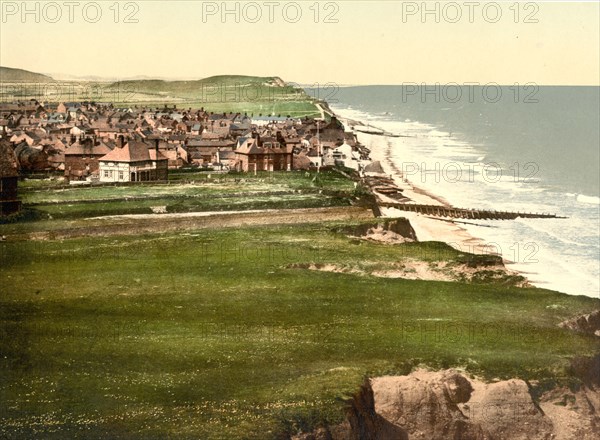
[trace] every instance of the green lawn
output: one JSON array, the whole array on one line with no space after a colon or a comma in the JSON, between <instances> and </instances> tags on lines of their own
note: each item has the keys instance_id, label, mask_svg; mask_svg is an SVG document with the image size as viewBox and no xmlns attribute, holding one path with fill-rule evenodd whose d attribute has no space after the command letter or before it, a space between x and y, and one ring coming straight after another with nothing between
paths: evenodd
<instances>
[{"instance_id":1,"label":"green lawn","mask_svg":"<svg viewBox=\"0 0 600 440\"><path fill-rule=\"evenodd\" d=\"M334 171L328 171L317 174L313 172L261 172L256 175L239 173L219 174L194 171L178 171L170 173L170 184L155 184L116 186L57 186L56 180L25 180L19 184L19 194L25 208L21 221L0 225L0 233L5 235L55 229L64 226L64 221L85 219L113 215L136 214L152 214L155 208L165 209L169 213L271 209L291 209L348 206L357 192L354 182Z\"/></svg>"},{"instance_id":2,"label":"green lawn","mask_svg":"<svg viewBox=\"0 0 600 440\"><path fill-rule=\"evenodd\" d=\"M569 296L540 289L519 289L493 285L397 280L287 268L293 264L313 262L349 267L382 266L405 259L461 261L465 256L442 244L424 243L393 246L361 241L336 233L339 223L194 231L175 234L0 243L0 394L1 398L0 435L4 438L112 438L269 439L326 421L339 421L343 415L344 399L357 390L365 375L403 374L419 363L433 367L461 367L490 378L562 376L570 356L590 354L598 347L593 338L573 334L556 326L562 319L599 307L599 300Z\"/></svg>"},{"instance_id":3,"label":"green lawn","mask_svg":"<svg viewBox=\"0 0 600 440\"><path fill-rule=\"evenodd\" d=\"M195 171L171 171L169 175L170 184L153 184L118 186L68 186L63 183L58 189L56 180L26 180L19 183L20 197L24 204L86 201L131 198L172 197L191 197L214 196L229 194L277 193L283 191L293 191L300 190L317 191L324 190L350 193L354 191L354 183L335 171L327 171L318 174L314 172L277 172L241 173L219 174Z\"/></svg>"}]
</instances>

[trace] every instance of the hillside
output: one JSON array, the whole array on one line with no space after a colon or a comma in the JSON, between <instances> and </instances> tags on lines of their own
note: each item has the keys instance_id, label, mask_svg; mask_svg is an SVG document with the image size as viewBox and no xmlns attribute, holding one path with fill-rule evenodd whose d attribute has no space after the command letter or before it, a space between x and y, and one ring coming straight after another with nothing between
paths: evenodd
<instances>
[{"instance_id":1,"label":"hillside","mask_svg":"<svg viewBox=\"0 0 600 440\"><path fill-rule=\"evenodd\" d=\"M30 83L37 82L48 82L54 79L49 76L21 69L18 69L0 66L0 83L22 82L26 82Z\"/></svg>"},{"instance_id":2,"label":"hillside","mask_svg":"<svg viewBox=\"0 0 600 440\"><path fill-rule=\"evenodd\" d=\"M278 77L261 77L237 75L221 75L198 80L182 81L169 81L153 79L133 80L127 80L115 82L106 87L104 91L134 93L138 95L149 95L168 96L176 100L195 100L205 98L211 98L215 99L226 92L230 100L241 101L261 101L266 97L291 97L288 95L295 95L302 100L306 99L303 91L288 85Z\"/></svg>"},{"instance_id":3,"label":"hillside","mask_svg":"<svg viewBox=\"0 0 600 440\"><path fill-rule=\"evenodd\" d=\"M103 88L103 97L111 97L113 102L132 104L142 103L147 104L169 103L196 106L204 106L216 111L234 111L270 114L299 115L299 116L319 114L312 100L303 89L287 84L280 77L262 77L238 75L221 75L198 80L184 81L169 81L152 79L119 81L108 85Z\"/></svg>"},{"instance_id":4,"label":"hillside","mask_svg":"<svg viewBox=\"0 0 600 440\"><path fill-rule=\"evenodd\" d=\"M63 102L68 95L70 101L91 101L110 102L116 105L136 105L149 106L177 105L198 108L203 107L216 112L239 112L260 115L319 116L320 112L312 98L301 88L288 84L278 77L262 77L238 75L222 75L196 80L180 80L170 81L158 79L136 79L113 82L93 81L67 81L55 80L49 76L12 68L0 67L0 82L7 83L21 82L17 95L13 89L0 90L0 99L10 100L19 99L41 99L50 102ZM51 82L56 86L43 91L44 95L40 97L40 90L36 84Z\"/></svg>"},{"instance_id":5,"label":"hillside","mask_svg":"<svg viewBox=\"0 0 600 440\"><path fill-rule=\"evenodd\" d=\"M257 85L280 86L284 84L279 77L262 77L239 75L220 75L196 80L189 80L185 81L181 80L172 81L152 79L148 79L126 80L115 82L108 87L110 88L121 87L125 86L139 88L140 90L157 91L181 91L193 89L199 86L214 85Z\"/></svg>"}]
</instances>

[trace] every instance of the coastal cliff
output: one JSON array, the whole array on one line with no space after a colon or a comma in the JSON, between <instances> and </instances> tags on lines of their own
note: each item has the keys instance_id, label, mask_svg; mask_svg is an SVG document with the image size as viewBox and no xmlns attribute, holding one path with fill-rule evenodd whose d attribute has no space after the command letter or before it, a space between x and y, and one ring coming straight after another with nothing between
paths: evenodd
<instances>
[{"instance_id":1,"label":"coastal cliff","mask_svg":"<svg viewBox=\"0 0 600 440\"><path fill-rule=\"evenodd\" d=\"M578 386L558 386L549 391L541 392L542 386L519 379L513 379L487 383L454 370L433 371L419 370L405 376L386 376L366 380L359 391L349 403L346 421L334 427L323 427L312 433L295 436L292 440L399 440L410 439L445 440L450 439L473 440L496 440L505 439L518 440L541 439L567 440L576 438L582 440L595 439L600 425L600 355L587 360L586 376ZM589 376L597 378L589 382Z\"/></svg>"}]
</instances>

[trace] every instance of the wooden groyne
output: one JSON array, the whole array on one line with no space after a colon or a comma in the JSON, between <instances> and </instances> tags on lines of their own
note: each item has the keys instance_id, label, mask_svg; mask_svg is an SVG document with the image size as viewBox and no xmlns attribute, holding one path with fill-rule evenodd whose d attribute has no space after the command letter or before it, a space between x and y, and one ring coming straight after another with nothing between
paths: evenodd
<instances>
[{"instance_id":1,"label":"wooden groyne","mask_svg":"<svg viewBox=\"0 0 600 440\"><path fill-rule=\"evenodd\" d=\"M418 213L436 217L468 219L487 220L513 220L519 218L543 218L548 219L552 218L561 219L567 218L558 216L555 214L514 212L473 209L466 209L433 205L429 205L406 203L380 202L377 204L381 207L390 207L405 211Z\"/></svg>"}]
</instances>

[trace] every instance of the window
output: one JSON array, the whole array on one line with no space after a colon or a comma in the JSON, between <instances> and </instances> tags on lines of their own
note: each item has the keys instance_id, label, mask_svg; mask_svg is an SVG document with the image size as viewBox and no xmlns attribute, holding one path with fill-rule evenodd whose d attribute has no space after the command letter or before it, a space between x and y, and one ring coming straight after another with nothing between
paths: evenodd
<instances>
[{"instance_id":1,"label":"window","mask_svg":"<svg viewBox=\"0 0 600 440\"><path fill-rule=\"evenodd\" d=\"M104 172L104 177L107 178L109 177L109 172L110 171L106 170Z\"/></svg>"},{"instance_id":2,"label":"window","mask_svg":"<svg viewBox=\"0 0 600 440\"><path fill-rule=\"evenodd\" d=\"M119 180L124 180L124 175L123 171L119 171Z\"/></svg>"}]
</instances>

